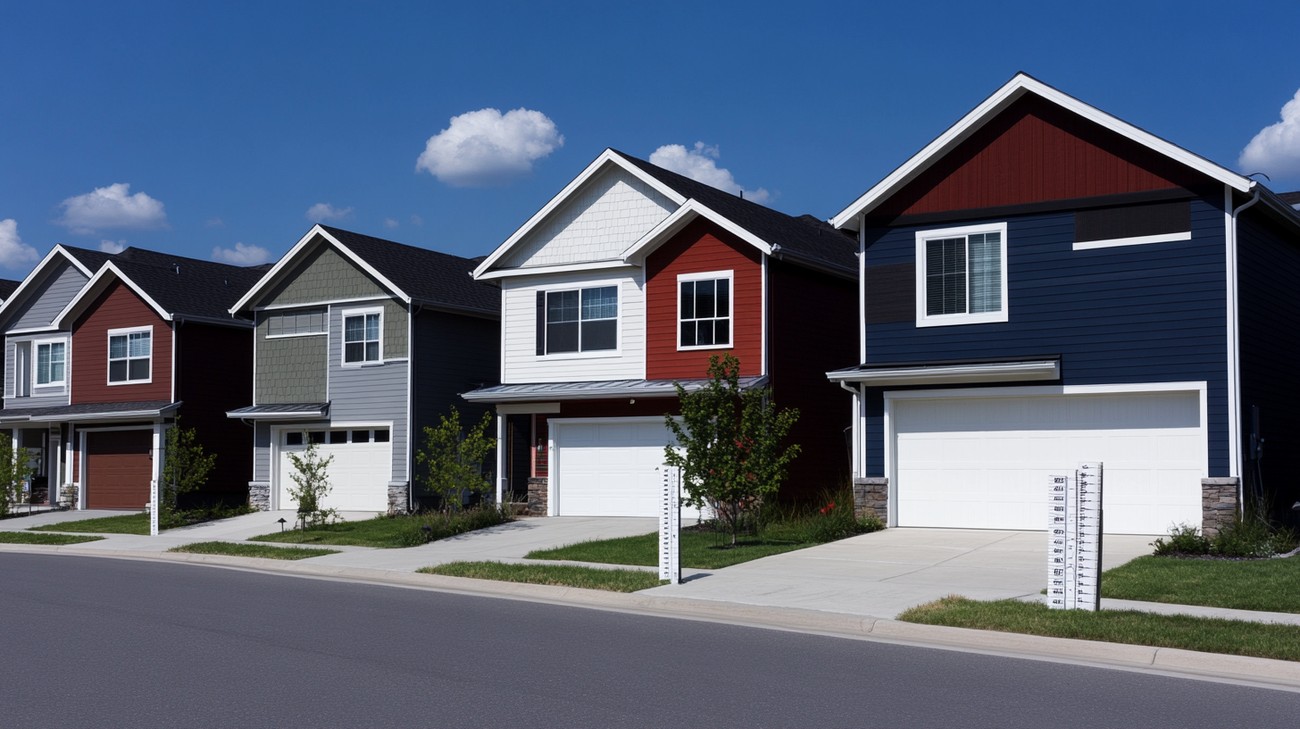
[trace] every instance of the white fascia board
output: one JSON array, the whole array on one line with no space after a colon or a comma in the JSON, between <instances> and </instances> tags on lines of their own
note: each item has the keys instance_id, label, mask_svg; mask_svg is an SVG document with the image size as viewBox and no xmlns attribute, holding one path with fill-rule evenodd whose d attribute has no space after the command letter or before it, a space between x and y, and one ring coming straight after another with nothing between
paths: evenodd
<instances>
[{"instance_id":1,"label":"white fascia board","mask_svg":"<svg viewBox=\"0 0 1300 729\"><path fill-rule=\"evenodd\" d=\"M499 261L515 248L518 243L538 226L607 165L614 164L634 176L678 205L685 203L685 197L629 162L621 155L607 148L576 177L519 228L503 243L494 250L471 274L476 280L492 277L488 275L495 265Z\"/></svg>"},{"instance_id":2,"label":"white fascia board","mask_svg":"<svg viewBox=\"0 0 1300 729\"><path fill-rule=\"evenodd\" d=\"M0 321L12 309L16 302L21 301L26 292L43 273L46 268L54 258L61 257L79 270L89 279L94 275L93 271L87 267L61 245L55 245L22 281L12 294L0 304Z\"/></svg>"},{"instance_id":3,"label":"white fascia board","mask_svg":"<svg viewBox=\"0 0 1300 729\"><path fill-rule=\"evenodd\" d=\"M978 364L937 365L933 366L908 366L867 370L843 370L826 373L829 381L858 383L869 386L881 386L999 382L1035 380L1054 380L1059 378L1059 362L1055 360L1035 360L1031 361Z\"/></svg>"},{"instance_id":4,"label":"white fascia board","mask_svg":"<svg viewBox=\"0 0 1300 729\"><path fill-rule=\"evenodd\" d=\"M562 273L571 273L596 270L626 268L630 265L619 259L593 261L580 263L505 269L499 269L483 274L478 280L488 280L537 275L544 275Z\"/></svg>"},{"instance_id":5,"label":"white fascia board","mask_svg":"<svg viewBox=\"0 0 1300 729\"><path fill-rule=\"evenodd\" d=\"M694 220L701 217L715 224L753 246L765 255L772 255L773 246L695 199L691 198L687 200L674 212L645 234L622 254L623 260L632 263L641 263L648 254L668 240Z\"/></svg>"},{"instance_id":6,"label":"white fascia board","mask_svg":"<svg viewBox=\"0 0 1300 729\"><path fill-rule=\"evenodd\" d=\"M260 279L227 311L234 316L273 283L277 281L281 273L287 269L304 249L310 245L317 235L323 238L346 258L374 278L382 285L405 303L411 303L411 297L362 258L331 235L321 225L316 224Z\"/></svg>"},{"instance_id":7,"label":"white fascia board","mask_svg":"<svg viewBox=\"0 0 1300 729\"><path fill-rule=\"evenodd\" d=\"M57 328L64 328L66 318L79 311L107 287L113 277L122 282L147 304L163 321L172 322L172 315L160 305L109 260L99 270L53 320L52 325Z\"/></svg>"},{"instance_id":8,"label":"white fascia board","mask_svg":"<svg viewBox=\"0 0 1300 729\"><path fill-rule=\"evenodd\" d=\"M1250 191L1255 182L1068 95L1023 73L1019 73L951 127L830 220L833 227L854 229L855 221L918 176L949 151L968 138L1009 105L1028 93L1033 93L1050 102L1241 192Z\"/></svg>"}]
</instances>

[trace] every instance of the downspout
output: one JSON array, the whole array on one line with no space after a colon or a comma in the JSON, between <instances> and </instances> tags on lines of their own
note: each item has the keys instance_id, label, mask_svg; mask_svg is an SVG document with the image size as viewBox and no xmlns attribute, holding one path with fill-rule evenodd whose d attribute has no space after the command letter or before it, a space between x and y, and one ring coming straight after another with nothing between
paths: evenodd
<instances>
[{"instance_id":1,"label":"downspout","mask_svg":"<svg viewBox=\"0 0 1300 729\"><path fill-rule=\"evenodd\" d=\"M1241 403L1240 374L1238 274L1237 266L1238 250L1238 219L1241 213L1260 201L1260 188L1253 182L1254 193L1251 199L1236 208L1232 208L1232 189L1225 186L1225 210L1228 210L1227 251L1227 278L1230 313L1227 324L1228 329L1229 425L1230 435L1229 450L1231 471L1238 477L1237 497L1238 516L1244 519L1244 471L1242 459Z\"/></svg>"},{"instance_id":2,"label":"downspout","mask_svg":"<svg viewBox=\"0 0 1300 729\"><path fill-rule=\"evenodd\" d=\"M851 468L851 478L865 477L865 465L861 456L863 450L865 433L861 430L861 416L864 398L864 392L860 389L852 386L847 382L842 380L837 383L841 388L851 393L853 397L853 411L851 423L852 429Z\"/></svg>"}]
</instances>

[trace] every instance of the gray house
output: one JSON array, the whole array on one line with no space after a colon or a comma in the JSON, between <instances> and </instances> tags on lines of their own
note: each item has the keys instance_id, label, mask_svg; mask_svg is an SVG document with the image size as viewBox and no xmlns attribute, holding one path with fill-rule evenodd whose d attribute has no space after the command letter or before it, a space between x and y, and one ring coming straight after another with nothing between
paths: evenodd
<instances>
[{"instance_id":1,"label":"gray house","mask_svg":"<svg viewBox=\"0 0 1300 729\"><path fill-rule=\"evenodd\" d=\"M297 508L288 491L294 486L290 456L315 443L322 454L333 457L329 472L332 490L324 506L353 511L403 511L418 506L417 435L460 401L457 394L499 379L499 288L471 280L476 261L317 224L230 310L255 319L253 404L226 413L251 425L254 445L250 500L261 509ZM462 407L462 420L479 417L473 408Z\"/></svg>"}]
</instances>

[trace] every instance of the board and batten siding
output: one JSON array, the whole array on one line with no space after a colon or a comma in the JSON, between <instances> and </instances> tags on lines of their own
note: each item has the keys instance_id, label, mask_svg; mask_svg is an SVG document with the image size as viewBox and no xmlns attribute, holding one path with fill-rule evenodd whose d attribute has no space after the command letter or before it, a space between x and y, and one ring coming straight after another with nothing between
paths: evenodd
<instances>
[{"instance_id":1,"label":"board and batten siding","mask_svg":"<svg viewBox=\"0 0 1300 729\"><path fill-rule=\"evenodd\" d=\"M1198 198L1191 203L1192 240L1074 251L1074 212L967 221L962 224L1007 222L1008 322L917 328L915 321L915 278L895 275L890 294L906 302L884 302L870 291L875 266L915 271L915 233L931 226L866 230L867 302L894 312L893 321L881 321L882 315L869 313L865 327L867 364L1060 356L1062 385L1081 385L1200 381L1207 382L1209 475L1228 475L1226 412L1227 405L1224 222L1222 207ZM867 441L868 475L882 476L884 439L881 398L876 393L867 399Z\"/></svg>"},{"instance_id":2,"label":"board and batten siding","mask_svg":"<svg viewBox=\"0 0 1300 729\"><path fill-rule=\"evenodd\" d=\"M502 268L518 268L559 265L606 260L618 260L623 252L677 208L669 199L622 168L611 166L595 176L519 242L515 251L498 264Z\"/></svg>"},{"instance_id":3,"label":"board and batten siding","mask_svg":"<svg viewBox=\"0 0 1300 729\"><path fill-rule=\"evenodd\" d=\"M42 282L32 291L26 294L27 303L15 313L9 328L13 330L32 329L50 326L51 322L80 291L89 279L77 268L65 261L54 268Z\"/></svg>"},{"instance_id":4,"label":"board and batten siding","mask_svg":"<svg viewBox=\"0 0 1300 729\"><path fill-rule=\"evenodd\" d=\"M10 335L6 337L4 375L4 409L53 407L69 404L69 386L72 368L71 353L71 336L66 332L52 332L47 334L23 335ZM63 341L65 345L65 377L63 386L37 386L34 368L36 354L35 341ZM29 350L27 366L32 369L30 373L30 395L25 397L16 397L17 375L17 358L16 349L20 343L27 343Z\"/></svg>"},{"instance_id":5,"label":"board and batten siding","mask_svg":"<svg viewBox=\"0 0 1300 729\"><path fill-rule=\"evenodd\" d=\"M626 268L502 279L503 363L501 377L503 384L643 379L645 375L645 320L643 271ZM543 291L574 289L599 285L617 285L619 289L618 351L542 356L537 355L537 292Z\"/></svg>"},{"instance_id":6,"label":"board and batten siding","mask_svg":"<svg viewBox=\"0 0 1300 729\"><path fill-rule=\"evenodd\" d=\"M391 421L392 467L391 481L408 480L408 455L407 410L409 379L409 363L405 358L390 360L386 343L384 363L355 367L342 367L342 312L353 305L333 305L329 313L329 349L328 353L330 418L331 425L342 423L386 423ZM405 342L403 338L401 353L405 354ZM402 320L405 323L405 311L401 310ZM385 309L385 319L389 312Z\"/></svg>"}]
</instances>

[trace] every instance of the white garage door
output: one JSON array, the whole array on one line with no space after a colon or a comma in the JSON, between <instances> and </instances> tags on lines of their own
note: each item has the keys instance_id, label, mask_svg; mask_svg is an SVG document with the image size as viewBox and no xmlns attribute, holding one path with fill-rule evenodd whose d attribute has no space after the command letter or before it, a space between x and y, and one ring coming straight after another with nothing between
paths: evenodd
<instances>
[{"instance_id":1,"label":"white garage door","mask_svg":"<svg viewBox=\"0 0 1300 729\"><path fill-rule=\"evenodd\" d=\"M657 516L662 475L656 469L663 464L664 447L673 440L661 417L630 420L549 420L556 461L552 465L554 514L570 516Z\"/></svg>"},{"instance_id":2,"label":"white garage door","mask_svg":"<svg viewBox=\"0 0 1300 729\"><path fill-rule=\"evenodd\" d=\"M1201 524L1201 478L1206 475L1206 435L1201 423L1199 392L1140 393L915 399L893 399L892 409L899 526L908 526L1043 530L1047 527L1047 479L1053 474L1071 474L1081 461L1103 462L1103 502L1105 531L1113 533L1165 534L1173 523Z\"/></svg>"},{"instance_id":3,"label":"white garage door","mask_svg":"<svg viewBox=\"0 0 1300 729\"><path fill-rule=\"evenodd\" d=\"M308 441L316 442L319 454L324 458L334 457L327 470L331 489L322 506L343 511L388 511L388 484L392 470L390 432L389 428L364 428L348 429L336 428L328 430L283 431L280 435L278 481L280 509L297 509L297 503L289 494L289 489L297 487L292 478L295 470L289 457L291 453L301 456Z\"/></svg>"}]
</instances>

